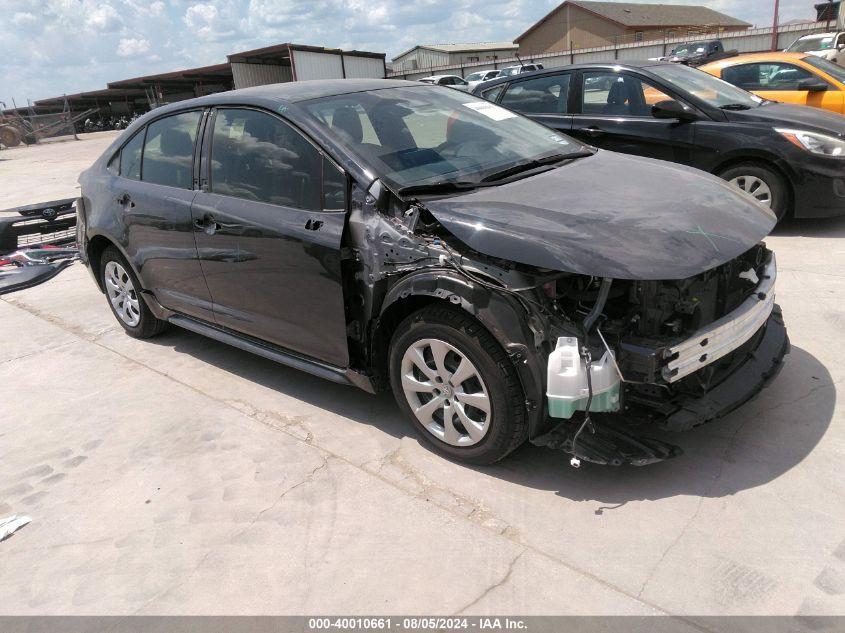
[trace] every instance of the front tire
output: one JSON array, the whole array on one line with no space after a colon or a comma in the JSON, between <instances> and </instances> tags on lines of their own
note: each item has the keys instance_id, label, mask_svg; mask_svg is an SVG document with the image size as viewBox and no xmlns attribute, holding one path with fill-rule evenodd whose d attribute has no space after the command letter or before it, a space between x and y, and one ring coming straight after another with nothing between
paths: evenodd
<instances>
[{"instance_id":1,"label":"front tire","mask_svg":"<svg viewBox=\"0 0 845 633\"><path fill-rule=\"evenodd\" d=\"M398 405L409 418L423 440L441 454L470 464L487 465L501 460L524 442L527 436L527 425L524 395L514 367L502 348L486 329L468 315L448 306L432 305L409 316L397 327L390 346L388 359L391 385Z\"/></svg>"},{"instance_id":2,"label":"front tire","mask_svg":"<svg viewBox=\"0 0 845 633\"><path fill-rule=\"evenodd\" d=\"M747 193L772 210L779 222L788 214L789 205L788 187L784 179L780 174L765 166L750 162L736 165L720 173L720 177Z\"/></svg>"},{"instance_id":3,"label":"front tire","mask_svg":"<svg viewBox=\"0 0 845 633\"><path fill-rule=\"evenodd\" d=\"M159 334L166 329L167 322L157 319L149 309L141 295L141 286L136 276L120 252L114 246L109 246L103 251L100 261L101 282L111 309L114 315L127 334L135 338L142 339L150 338Z\"/></svg>"}]
</instances>

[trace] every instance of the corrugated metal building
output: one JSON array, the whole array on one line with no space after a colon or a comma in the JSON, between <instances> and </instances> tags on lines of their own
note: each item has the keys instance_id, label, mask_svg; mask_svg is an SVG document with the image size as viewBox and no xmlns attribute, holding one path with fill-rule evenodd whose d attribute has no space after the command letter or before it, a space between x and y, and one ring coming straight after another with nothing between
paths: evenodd
<instances>
[{"instance_id":1,"label":"corrugated metal building","mask_svg":"<svg viewBox=\"0 0 845 633\"><path fill-rule=\"evenodd\" d=\"M385 54L364 51L348 51L303 45L286 43L228 55L226 63L165 73L154 74L107 83L106 89L38 100L33 103L39 112L61 111L68 104L72 112L82 112L90 108L97 108L101 117L142 113L160 105L228 90L266 84L321 79L364 78L384 78L386 74Z\"/></svg>"},{"instance_id":2,"label":"corrugated metal building","mask_svg":"<svg viewBox=\"0 0 845 633\"><path fill-rule=\"evenodd\" d=\"M434 44L418 45L394 57L392 61L393 70L397 72L416 70L451 64L465 64L487 61L495 61L499 59L513 57L519 46L511 42L488 42L480 43Z\"/></svg>"}]
</instances>

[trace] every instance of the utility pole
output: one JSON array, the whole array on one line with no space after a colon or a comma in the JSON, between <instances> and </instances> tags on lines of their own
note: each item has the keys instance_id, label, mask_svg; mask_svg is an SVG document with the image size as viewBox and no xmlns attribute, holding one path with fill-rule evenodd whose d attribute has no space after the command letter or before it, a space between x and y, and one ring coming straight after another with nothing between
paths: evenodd
<instances>
[{"instance_id":1,"label":"utility pole","mask_svg":"<svg viewBox=\"0 0 845 633\"><path fill-rule=\"evenodd\" d=\"M774 8L773 27L771 45L771 50L775 52L778 48L778 37L779 15L779 0L774 0Z\"/></svg>"}]
</instances>

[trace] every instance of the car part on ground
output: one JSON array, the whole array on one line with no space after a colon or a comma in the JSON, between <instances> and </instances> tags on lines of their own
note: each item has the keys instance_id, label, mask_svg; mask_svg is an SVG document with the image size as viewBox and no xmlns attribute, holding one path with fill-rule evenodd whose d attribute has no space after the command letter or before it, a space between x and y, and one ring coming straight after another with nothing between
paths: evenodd
<instances>
[{"instance_id":1,"label":"car part on ground","mask_svg":"<svg viewBox=\"0 0 845 633\"><path fill-rule=\"evenodd\" d=\"M211 96L159 108L131 126L81 178L82 196L76 206L82 255L122 326L133 336L150 336L168 322L328 379L372 391L390 389L424 441L449 457L477 464L494 463L527 439L596 463L644 465L679 455L677 447L641 436L651 428L685 430L723 416L756 394L776 375L789 345L773 295L774 257L761 241L776 223L772 213L722 180L685 167L592 149L503 108L460 93L409 82L352 80L277 85ZM251 161L254 139L261 139L261 162ZM290 170L266 169L295 160L307 161Z\"/></svg>"},{"instance_id":2,"label":"car part on ground","mask_svg":"<svg viewBox=\"0 0 845 633\"><path fill-rule=\"evenodd\" d=\"M702 71L679 64L643 61L576 64L508 78L498 78L475 87L474 93L504 107L526 115L547 126L598 148L684 164L715 174L755 177L769 188L774 211L781 217L831 217L845 214L845 117L828 111L766 100ZM734 167L753 165L766 171L738 173Z\"/></svg>"},{"instance_id":3,"label":"car part on ground","mask_svg":"<svg viewBox=\"0 0 845 633\"><path fill-rule=\"evenodd\" d=\"M24 249L0 256L0 295L32 287L51 279L78 259L78 251L74 248L41 248L39 249Z\"/></svg>"},{"instance_id":4,"label":"car part on ground","mask_svg":"<svg viewBox=\"0 0 845 633\"><path fill-rule=\"evenodd\" d=\"M76 236L76 213L73 207L74 199L72 198L16 207L0 211L0 253L10 252L20 248L49 244L55 245L72 243Z\"/></svg>"}]
</instances>

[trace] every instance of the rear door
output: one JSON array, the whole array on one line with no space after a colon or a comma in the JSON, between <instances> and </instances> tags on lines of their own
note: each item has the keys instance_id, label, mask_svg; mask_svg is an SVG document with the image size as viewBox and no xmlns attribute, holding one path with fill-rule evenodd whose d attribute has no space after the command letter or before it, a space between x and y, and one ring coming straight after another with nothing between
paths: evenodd
<instances>
[{"instance_id":1,"label":"rear door","mask_svg":"<svg viewBox=\"0 0 845 633\"><path fill-rule=\"evenodd\" d=\"M216 324L339 367L349 365L344 300L341 280L340 247L346 216L347 183L345 174L305 136L277 115L250 108L220 108L215 111L203 142L203 183L191 209L200 262L212 296Z\"/></svg>"},{"instance_id":2,"label":"rear door","mask_svg":"<svg viewBox=\"0 0 845 633\"><path fill-rule=\"evenodd\" d=\"M153 292L159 302L169 309L207 320L212 320L211 297L200 268L192 224L191 205L196 194L194 186L194 161L198 131L203 110L192 110L157 119L135 134L112 160L108 170L117 175L110 188L114 195L111 204L126 229L125 246L127 254L138 272L143 287Z\"/></svg>"},{"instance_id":3,"label":"rear door","mask_svg":"<svg viewBox=\"0 0 845 633\"><path fill-rule=\"evenodd\" d=\"M572 115L568 113L568 104L570 92L570 86L574 72L564 72L527 79L513 81L497 96L500 105L526 115L554 129L569 133L572 125Z\"/></svg>"},{"instance_id":4,"label":"rear door","mask_svg":"<svg viewBox=\"0 0 845 633\"><path fill-rule=\"evenodd\" d=\"M694 155L695 123L675 120L658 119L652 116L651 107L658 102L675 99L668 91L645 78L632 73L609 70L586 70L578 73L575 112L572 125L572 135L587 143L604 149L693 165Z\"/></svg>"}]
</instances>

